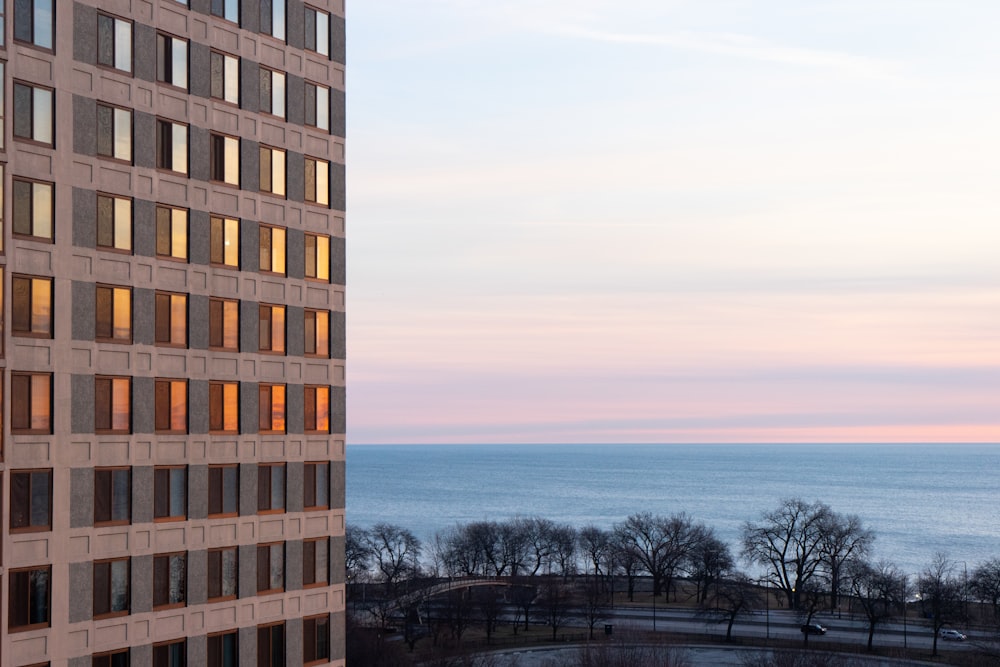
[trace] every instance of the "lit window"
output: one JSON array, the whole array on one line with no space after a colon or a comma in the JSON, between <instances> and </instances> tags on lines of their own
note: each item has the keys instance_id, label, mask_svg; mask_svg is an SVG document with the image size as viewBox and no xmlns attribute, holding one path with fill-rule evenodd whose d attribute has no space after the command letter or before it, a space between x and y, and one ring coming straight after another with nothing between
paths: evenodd
<instances>
[{"instance_id":1,"label":"lit window","mask_svg":"<svg viewBox=\"0 0 1000 667\"><path fill-rule=\"evenodd\" d=\"M330 315L328 311L306 309L304 313L304 332L305 338L304 355L329 358L329 329Z\"/></svg>"},{"instance_id":2,"label":"lit window","mask_svg":"<svg viewBox=\"0 0 1000 667\"><path fill-rule=\"evenodd\" d=\"M188 60L188 44L186 40L181 39L160 33L156 35L157 51L157 80L161 82L182 88L187 89Z\"/></svg>"},{"instance_id":3,"label":"lit window","mask_svg":"<svg viewBox=\"0 0 1000 667\"><path fill-rule=\"evenodd\" d=\"M330 410L330 388L326 386L306 386L304 401L304 432L328 433L330 428L329 422Z\"/></svg>"},{"instance_id":4,"label":"lit window","mask_svg":"<svg viewBox=\"0 0 1000 667\"><path fill-rule=\"evenodd\" d=\"M54 95L52 90L15 81L13 85L13 133L15 137L30 140L49 145L53 145L54 129Z\"/></svg>"},{"instance_id":5,"label":"lit window","mask_svg":"<svg viewBox=\"0 0 1000 667\"><path fill-rule=\"evenodd\" d=\"M95 470L94 485L94 524L124 524L130 522L131 489L130 468L104 468Z\"/></svg>"},{"instance_id":6,"label":"lit window","mask_svg":"<svg viewBox=\"0 0 1000 667\"><path fill-rule=\"evenodd\" d=\"M265 146L260 146L260 190L280 196L285 196L285 162L286 154L284 150Z\"/></svg>"},{"instance_id":7,"label":"lit window","mask_svg":"<svg viewBox=\"0 0 1000 667\"><path fill-rule=\"evenodd\" d=\"M212 0L211 5L211 13L216 16L221 17L229 21L239 23L239 0Z\"/></svg>"},{"instance_id":8,"label":"lit window","mask_svg":"<svg viewBox=\"0 0 1000 667\"><path fill-rule=\"evenodd\" d=\"M267 34L283 40L285 39L285 0L260 0L260 30L263 34Z\"/></svg>"},{"instance_id":9,"label":"lit window","mask_svg":"<svg viewBox=\"0 0 1000 667\"><path fill-rule=\"evenodd\" d=\"M11 429L12 433L51 434L51 374L12 372L11 377Z\"/></svg>"},{"instance_id":10,"label":"lit window","mask_svg":"<svg viewBox=\"0 0 1000 667\"><path fill-rule=\"evenodd\" d=\"M283 433L285 429L285 386L274 384L260 384L259 389L259 431L263 433Z\"/></svg>"},{"instance_id":11,"label":"lit window","mask_svg":"<svg viewBox=\"0 0 1000 667\"><path fill-rule=\"evenodd\" d=\"M186 335L187 321L187 296L183 294L174 294L158 292L155 295L155 341L157 345L184 347L187 343Z\"/></svg>"},{"instance_id":12,"label":"lit window","mask_svg":"<svg viewBox=\"0 0 1000 667\"><path fill-rule=\"evenodd\" d=\"M115 651L93 655L91 659L91 667L130 667L130 662L129 649L126 648Z\"/></svg>"},{"instance_id":13,"label":"lit window","mask_svg":"<svg viewBox=\"0 0 1000 667\"><path fill-rule=\"evenodd\" d=\"M4 91L6 83L5 68L6 63L0 60L0 149L4 149L5 121L5 93ZM2 34L4 25L2 11L3 13L3 3L0 1L0 47L3 43L3 38Z\"/></svg>"},{"instance_id":14,"label":"lit window","mask_svg":"<svg viewBox=\"0 0 1000 667\"><path fill-rule=\"evenodd\" d=\"M212 133L210 142L211 152L210 159L211 179L217 181L232 185L239 186L239 151L240 143L238 138Z\"/></svg>"},{"instance_id":15,"label":"lit window","mask_svg":"<svg viewBox=\"0 0 1000 667\"><path fill-rule=\"evenodd\" d=\"M187 380L178 380L156 379L154 408L155 418L155 428L157 432L182 433L187 432Z\"/></svg>"},{"instance_id":16,"label":"lit window","mask_svg":"<svg viewBox=\"0 0 1000 667\"><path fill-rule=\"evenodd\" d=\"M52 49L54 44L55 23L54 18L54 0L17 0L14 4L14 39L18 41L27 42L46 49Z\"/></svg>"},{"instance_id":17,"label":"lit window","mask_svg":"<svg viewBox=\"0 0 1000 667\"><path fill-rule=\"evenodd\" d=\"M132 72L132 24L128 21L102 14L97 14L98 28L97 61L99 65L116 69L127 72Z\"/></svg>"},{"instance_id":18,"label":"lit window","mask_svg":"<svg viewBox=\"0 0 1000 667\"><path fill-rule=\"evenodd\" d=\"M157 168L187 174L188 168L188 125L165 120L157 120Z\"/></svg>"},{"instance_id":19,"label":"lit window","mask_svg":"<svg viewBox=\"0 0 1000 667\"><path fill-rule=\"evenodd\" d=\"M182 466L167 466L154 468L154 519L183 519L186 515L186 490L187 483L186 468Z\"/></svg>"},{"instance_id":20,"label":"lit window","mask_svg":"<svg viewBox=\"0 0 1000 667\"><path fill-rule=\"evenodd\" d=\"M50 183L14 179L12 183L12 199L13 235L53 240L54 216L54 185Z\"/></svg>"},{"instance_id":21,"label":"lit window","mask_svg":"<svg viewBox=\"0 0 1000 667\"><path fill-rule=\"evenodd\" d=\"M184 606L186 599L186 552L156 555L153 560L153 609L159 608ZM162 664L169 666L184 663L168 662Z\"/></svg>"},{"instance_id":22,"label":"lit window","mask_svg":"<svg viewBox=\"0 0 1000 667\"><path fill-rule=\"evenodd\" d=\"M257 594L277 592L284 590L284 542L269 544L262 544L257 546Z\"/></svg>"},{"instance_id":23,"label":"lit window","mask_svg":"<svg viewBox=\"0 0 1000 667\"><path fill-rule=\"evenodd\" d=\"M188 256L188 213L185 209L156 206L156 255L159 257L186 260Z\"/></svg>"},{"instance_id":24,"label":"lit window","mask_svg":"<svg viewBox=\"0 0 1000 667\"><path fill-rule=\"evenodd\" d=\"M258 464L258 512L262 513L275 512L283 512L285 508L285 464Z\"/></svg>"},{"instance_id":25,"label":"lit window","mask_svg":"<svg viewBox=\"0 0 1000 667\"><path fill-rule=\"evenodd\" d=\"M130 570L128 557L109 560L95 561L93 565L93 614L95 618L107 617L125 614L129 612L129 586Z\"/></svg>"},{"instance_id":26,"label":"lit window","mask_svg":"<svg viewBox=\"0 0 1000 667\"><path fill-rule=\"evenodd\" d=\"M284 306L260 304L258 309L259 317L259 351L266 352L285 354L285 310Z\"/></svg>"},{"instance_id":27,"label":"lit window","mask_svg":"<svg viewBox=\"0 0 1000 667\"><path fill-rule=\"evenodd\" d=\"M286 230L282 228L260 225L259 230L259 242L260 246L259 259L259 271L266 272L284 274L285 270Z\"/></svg>"},{"instance_id":28,"label":"lit window","mask_svg":"<svg viewBox=\"0 0 1000 667\"><path fill-rule=\"evenodd\" d=\"M208 550L208 584L207 596L209 600L216 601L236 598L237 594L238 562L238 552L236 547ZM213 662L210 657L209 664L222 666L233 663Z\"/></svg>"},{"instance_id":29,"label":"lit window","mask_svg":"<svg viewBox=\"0 0 1000 667\"><path fill-rule=\"evenodd\" d=\"M213 516L237 516L239 509L239 470L237 464L217 465L209 467L208 506L208 515Z\"/></svg>"},{"instance_id":30,"label":"lit window","mask_svg":"<svg viewBox=\"0 0 1000 667\"><path fill-rule=\"evenodd\" d=\"M107 195L97 194L97 233L96 244L98 248L108 250L117 250L130 252L132 248L132 203L130 199Z\"/></svg>"},{"instance_id":31,"label":"lit window","mask_svg":"<svg viewBox=\"0 0 1000 667\"><path fill-rule=\"evenodd\" d=\"M51 338L53 333L53 282L51 278L47 278L13 275L12 279L11 310L11 321L12 335L28 337Z\"/></svg>"},{"instance_id":32,"label":"lit window","mask_svg":"<svg viewBox=\"0 0 1000 667\"><path fill-rule=\"evenodd\" d=\"M239 302L235 300L212 298L209 303L209 348L231 351L238 351L239 345Z\"/></svg>"},{"instance_id":33,"label":"lit window","mask_svg":"<svg viewBox=\"0 0 1000 667\"><path fill-rule=\"evenodd\" d=\"M213 98L235 104L239 104L239 58L230 55L213 51L211 55L211 80L210 93Z\"/></svg>"},{"instance_id":34,"label":"lit window","mask_svg":"<svg viewBox=\"0 0 1000 667\"><path fill-rule=\"evenodd\" d=\"M48 626L50 621L50 603L51 597L50 582L51 566L43 566L30 569L10 571L9 576L9 590L8 621L10 630L26 630Z\"/></svg>"},{"instance_id":35,"label":"lit window","mask_svg":"<svg viewBox=\"0 0 1000 667\"><path fill-rule=\"evenodd\" d=\"M214 433L238 433L239 425L239 396L238 383L232 382L209 382L209 430Z\"/></svg>"},{"instance_id":36,"label":"lit window","mask_svg":"<svg viewBox=\"0 0 1000 667\"><path fill-rule=\"evenodd\" d=\"M304 665L308 666L327 663L330 658L330 622L329 615L315 616L303 619L303 647Z\"/></svg>"},{"instance_id":37,"label":"lit window","mask_svg":"<svg viewBox=\"0 0 1000 667\"><path fill-rule=\"evenodd\" d=\"M121 287L103 286L96 286L95 330L95 339L102 342L131 343L132 339L131 324L131 288Z\"/></svg>"},{"instance_id":38,"label":"lit window","mask_svg":"<svg viewBox=\"0 0 1000 667\"><path fill-rule=\"evenodd\" d=\"M331 241L329 236L305 233L305 277L328 282L330 277L330 253Z\"/></svg>"},{"instance_id":39,"label":"lit window","mask_svg":"<svg viewBox=\"0 0 1000 667\"><path fill-rule=\"evenodd\" d=\"M304 498L304 508L309 509L327 509L329 505L329 491L330 469L329 462L316 462L314 463L306 463L304 467L304 482L303 486Z\"/></svg>"},{"instance_id":40,"label":"lit window","mask_svg":"<svg viewBox=\"0 0 1000 667\"><path fill-rule=\"evenodd\" d=\"M285 97L286 93L285 82L285 74L280 72L260 67L260 111L284 118L285 114Z\"/></svg>"},{"instance_id":41,"label":"lit window","mask_svg":"<svg viewBox=\"0 0 1000 667\"><path fill-rule=\"evenodd\" d=\"M10 531L32 531L49 530L51 526L52 470L30 470L26 471L14 470L10 476Z\"/></svg>"},{"instance_id":42,"label":"lit window","mask_svg":"<svg viewBox=\"0 0 1000 667\"><path fill-rule=\"evenodd\" d=\"M236 667L239 663L239 651L238 634L235 630L227 633L210 635L208 637L208 665L218 665L224 667Z\"/></svg>"},{"instance_id":43,"label":"lit window","mask_svg":"<svg viewBox=\"0 0 1000 667\"><path fill-rule=\"evenodd\" d=\"M0 2L0 46L4 46L5 44L6 21L5 18L5 3Z\"/></svg>"},{"instance_id":44,"label":"lit window","mask_svg":"<svg viewBox=\"0 0 1000 667\"><path fill-rule=\"evenodd\" d=\"M330 128L330 88L322 85L305 82L305 124L328 132Z\"/></svg>"},{"instance_id":45,"label":"lit window","mask_svg":"<svg viewBox=\"0 0 1000 667\"><path fill-rule=\"evenodd\" d=\"M186 640L179 640L163 644L157 644L153 646L153 662L152 667L184 667L186 664Z\"/></svg>"},{"instance_id":46,"label":"lit window","mask_svg":"<svg viewBox=\"0 0 1000 667\"><path fill-rule=\"evenodd\" d=\"M132 161L132 115L131 111L98 104L97 109L97 155L125 161Z\"/></svg>"},{"instance_id":47,"label":"lit window","mask_svg":"<svg viewBox=\"0 0 1000 667\"><path fill-rule=\"evenodd\" d=\"M239 268L239 241L240 223L237 219L212 216L210 220L210 260L212 264Z\"/></svg>"},{"instance_id":48,"label":"lit window","mask_svg":"<svg viewBox=\"0 0 1000 667\"><path fill-rule=\"evenodd\" d=\"M95 380L95 432L102 433L129 433L131 425L130 420L130 377L103 377L97 376Z\"/></svg>"},{"instance_id":49,"label":"lit window","mask_svg":"<svg viewBox=\"0 0 1000 667\"><path fill-rule=\"evenodd\" d=\"M305 25L305 49L313 51L325 56L329 56L330 15L326 12L306 6L304 19Z\"/></svg>"},{"instance_id":50,"label":"lit window","mask_svg":"<svg viewBox=\"0 0 1000 667\"><path fill-rule=\"evenodd\" d=\"M329 207L329 162L318 158L306 157L304 162L305 166L305 201Z\"/></svg>"},{"instance_id":51,"label":"lit window","mask_svg":"<svg viewBox=\"0 0 1000 667\"><path fill-rule=\"evenodd\" d=\"M329 541L326 537L303 541L303 585L308 586L316 586L328 584L329 554Z\"/></svg>"}]
</instances>

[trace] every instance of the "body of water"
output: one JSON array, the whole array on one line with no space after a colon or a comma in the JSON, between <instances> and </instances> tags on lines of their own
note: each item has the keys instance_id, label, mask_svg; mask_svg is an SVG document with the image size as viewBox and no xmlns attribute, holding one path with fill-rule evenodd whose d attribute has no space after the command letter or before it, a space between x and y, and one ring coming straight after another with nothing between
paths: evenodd
<instances>
[{"instance_id":1,"label":"body of water","mask_svg":"<svg viewBox=\"0 0 1000 667\"><path fill-rule=\"evenodd\" d=\"M348 446L347 451L347 523L366 527L381 521L405 526L426 542L438 531L463 522L535 515L581 527L592 523L606 529L633 513L647 511L657 514L686 513L709 526L738 553L741 526L790 497L822 501L839 513L859 515L876 533L875 555L895 562L907 572L917 573L939 552L945 552L963 569L1000 555L1000 445L964 444L835 444L747 445L412 445Z\"/></svg>"}]
</instances>

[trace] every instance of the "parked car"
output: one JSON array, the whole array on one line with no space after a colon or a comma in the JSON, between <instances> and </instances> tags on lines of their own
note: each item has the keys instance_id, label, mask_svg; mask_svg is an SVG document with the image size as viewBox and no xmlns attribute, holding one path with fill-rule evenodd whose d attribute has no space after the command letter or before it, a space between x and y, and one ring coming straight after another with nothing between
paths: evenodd
<instances>
[{"instance_id":1,"label":"parked car","mask_svg":"<svg viewBox=\"0 0 1000 667\"><path fill-rule=\"evenodd\" d=\"M967 639L966 635L956 630L952 629L941 629L939 632L939 637L945 640L959 641L963 641Z\"/></svg>"},{"instance_id":2,"label":"parked car","mask_svg":"<svg viewBox=\"0 0 1000 667\"><path fill-rule=\"evenodd\" d=\"M823 635L827 633L827 628L817 623L803 624L800 629L803 634L814 634Z\"/></svg>"}]
</instances>

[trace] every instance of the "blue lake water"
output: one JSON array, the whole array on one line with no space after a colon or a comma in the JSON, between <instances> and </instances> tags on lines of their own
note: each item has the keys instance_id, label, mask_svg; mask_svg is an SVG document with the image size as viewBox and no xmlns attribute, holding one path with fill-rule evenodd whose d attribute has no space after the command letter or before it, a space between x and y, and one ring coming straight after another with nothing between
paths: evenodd
<instances>
[{"instance_id":1,"label":"blue lake water","mask_svg":"<svg viewBox=\"0 0 1000 667\"><path fill-rule=\"evenodd\" d=\"M347 447L347 522L364 527L382 521L406 526L426 542L438 531L461 522L534 514L580 527L591 523L607 529L634 512L648 511L658 515L685 512L708 525L737 552L741 526L790 497L822 501L841 513L858 514L876 533L875 556L890 559L909 572L917 573L940 551L970 570L985 559L1000 556L1000 444L839 444L747 445L356 445Z\"/></svg>"}]
</instances>

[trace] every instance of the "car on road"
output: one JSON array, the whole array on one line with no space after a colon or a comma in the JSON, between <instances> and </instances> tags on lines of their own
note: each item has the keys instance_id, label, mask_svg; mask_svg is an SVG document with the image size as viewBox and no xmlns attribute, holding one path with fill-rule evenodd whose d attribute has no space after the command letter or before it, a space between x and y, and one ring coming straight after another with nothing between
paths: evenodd
<instances>
[{"instance_id":1,"label":"car on road","mask_svg":"<svg viewBox=\"0 0 1000 667\"><path fill-rule=\"evenodd\" d=\"M804 634L808 635L810 634L825 635L828 629L817 623L812 623L810 624L805 624L801 626L800 631Z\"/></svg>"},{"instance_id":2,"label":"car on road","mask_svg":"<svg viewBox=\"0 0 1000 667\"><path fill-rule=\"evenodd\" d=\"M957 630L951 629L941 629L939 632L939 637L942 639L954 641L963 641L967 639L967 636Z\"/></svg>"}]
</instances>

